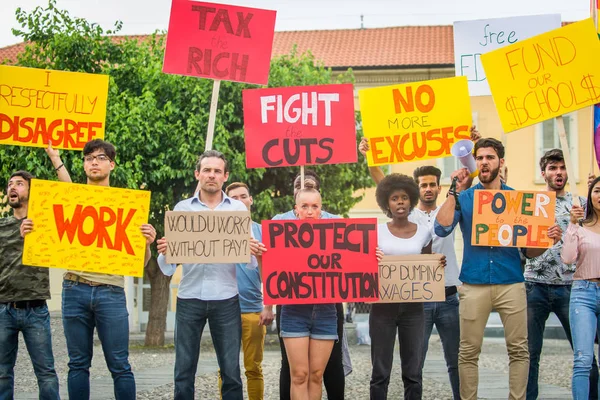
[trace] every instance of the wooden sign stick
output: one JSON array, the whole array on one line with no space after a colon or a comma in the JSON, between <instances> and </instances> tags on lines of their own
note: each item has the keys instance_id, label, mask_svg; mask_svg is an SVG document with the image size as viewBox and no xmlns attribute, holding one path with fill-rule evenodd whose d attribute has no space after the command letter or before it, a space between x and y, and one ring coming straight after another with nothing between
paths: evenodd
<instances>
[{"instance_id":1,"label":"wooden sign stick","mask_svg":"<svg viewBox=\"0 0 600 400\"><path fill-rule=\"evenodd\" d=\"M207 135L205 145L205 151L212 149L212 145L214 134L214 130L218 100L221 80L214 80L210 108L208 127Z\"/></svg>"},{"instance_id":2,"label":"wooden sign stick","mask_svg":"<svg viewBox=\"0 0 600 400\"><path fill-rule=\"evenodd\" d=\"M556 120L558 127L559 136L561 147L563 151L563 155L567 169L571 174L570 185L571 193L573 197L573 205L581 206L577 192L575 172L575 166L572 159L569 145L567 140L563 117L559 115Z\"/></svg>"},{"instance_id":3,"label":"wooden sign stick","mask_svg":"<svg viewBox=\"0 0 600 400\"><path fill-rule=\"evenodd\" d=\"M304 189L305 187L305 182L304 184L305 178L305 174L304 165L301 165L300 168L301 185L301 189Z\"/></svg>"}]
</instances>

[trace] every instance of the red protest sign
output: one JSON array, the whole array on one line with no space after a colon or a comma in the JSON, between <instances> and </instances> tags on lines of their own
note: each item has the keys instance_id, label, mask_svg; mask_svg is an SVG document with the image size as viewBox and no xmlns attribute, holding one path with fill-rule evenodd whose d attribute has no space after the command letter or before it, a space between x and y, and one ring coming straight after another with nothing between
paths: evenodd
<instances>
[{"instance_id":1,"label":"red protest sign","mask_svg":"<svg viewBox=\"0 0 600 400\"><path fill-rule=\"evenodd\" d=\"M377 235L377 219L328 219L324 220L271 220L262 222L263 242L268 250L263 255L262 279L265 304L315 304L362 301L374 301L378 299L378 265L376 257Z\"/></svg>"},{"instance_id":2,"label":"red protest sign","mask_svg":"<svg viewBox=\"0 0 600 400\"><path fill-rule=\"evenodd\" d=\"M173 0L167 37L163 69L165 73L258 84L267 84L268 80L276 14L275 11L185 0Z\"/></svg>"},{"instance_id":3,"label":"red protest sign","mask_svg":"<svg viewBox=\"0 0 600 400\"><path fill-rule=\"evenodd\" d=\"M353 86L349 84L296 87L286 87L243 90L243 100L246 158L247 168L276 167L303 165L351 163L357 162L357 153L355 123Z\"/></svg>"}]
</instances>

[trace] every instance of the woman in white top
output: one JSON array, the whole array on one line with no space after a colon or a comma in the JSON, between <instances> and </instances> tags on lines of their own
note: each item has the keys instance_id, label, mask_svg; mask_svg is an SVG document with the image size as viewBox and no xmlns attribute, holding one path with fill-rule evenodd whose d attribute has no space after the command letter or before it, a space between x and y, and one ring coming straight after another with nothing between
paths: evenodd
<instances>
[{"instance_id":1,"label":"woman in white top","mask_svg":"<svg viewBox=\"0 0 600 400\"><path fill-rule=\"evenodd\" d=\"M422 303L393 303L389 304L373 304L369 318L369 328L371 339L371 356L373 369L370 384L370 399L386 399L393 362L393 355L396 335L398 334L405 399L422 399L422 356L424 332L424 315ZM378 246L385 255L431 254L432 234L428 227L410 222L407 217L419 201L419 190L414 180L409 176L398 174L392 174L385 177L377 186L376 197L378 205L392 220L378 226Z\"/></svg>"}]
</instances>

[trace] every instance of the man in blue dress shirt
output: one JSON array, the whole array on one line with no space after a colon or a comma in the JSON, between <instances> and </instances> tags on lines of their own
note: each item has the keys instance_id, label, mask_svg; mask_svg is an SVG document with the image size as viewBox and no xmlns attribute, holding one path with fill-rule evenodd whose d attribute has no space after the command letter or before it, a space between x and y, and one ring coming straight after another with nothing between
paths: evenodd
<instances>
[{"instance_id":1,"label":"man in blue dress shirt","mask_svg":"<svg viewBox=\"0 0 600 400\"><path fill-rule=\"evenodd\" d=\"M464 252L460 280L464 284L459 288L460 338L459 363L460 395L462 400L477 400L478 378L478 361L483 339L484 330L490 313L494 309L500 314L504 327L509 360L509 399L525 399L529 366L529 357L527 335L527 304L523 272L519 249L512 247L471 246L474 197L475 190L481 189L494 190L513 190L501 181L499 171L504 165L504 147L500 141L492 138L478 140L473 149L479 174L480 183L469 189L471 182L468 171L464 169L457 171L452 175L458 178L457 190L461 193L457 196L450 193L437 215L435 225L435 233L441 237L448 236L459 222L464 240ZM556 241L560 239L561 229L555 225L548 230L548 236ZM546 249L524 249L525 256L529 258L541 255ZM456 207L458 197L459 207Z\"/></svg>"},{"instance_id":2,"label":"man in blue dress shirt","mask_svg":"<svg viewBox=\"0 0 600 400\"><path fill-rule=\"evenodd\" d=\"M243 400L243 389L240 373L239 358L241 338L241 321L235 263L222 264L183 264L183 273L178 292L176 318L175 343L176 358L175 363L175 400L188 400L194 398L194 386L199 356L201 336L205 325L208 320L222 379L221 391L223 400ZM229 175L228 164L222 153L210 149L201 155L196 166L195 175L199 183L200 189L195 196L180 202L175 206L174 211L247 211L246 205L229 197L221 190ZM166 264L165 254L167 249L166 237L157 241L159 254L158 262L162 272L169 277L175 273L177 264Z\"/></svg>"}]
</instances>

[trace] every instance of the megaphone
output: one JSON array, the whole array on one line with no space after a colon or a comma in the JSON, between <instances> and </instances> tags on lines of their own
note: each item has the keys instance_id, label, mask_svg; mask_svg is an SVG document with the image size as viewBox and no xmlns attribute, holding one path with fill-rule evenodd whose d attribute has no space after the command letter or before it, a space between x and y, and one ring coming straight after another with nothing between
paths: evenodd
<instances>
[{"instance_id":1,"label":"megaphone","mask_svg":"<svg viewBox=\"0 0 600 400\"><path fill-rule=\"evenodd\" d=\"M472 178L476 177L478 175L478 171L476 165L475 159L472 152L474 145L473 141L466 139L464 139L457 142L452 146L451 150L451 154L457 158L463 166L467 168Z\"/></svg>"}]
</instances>

